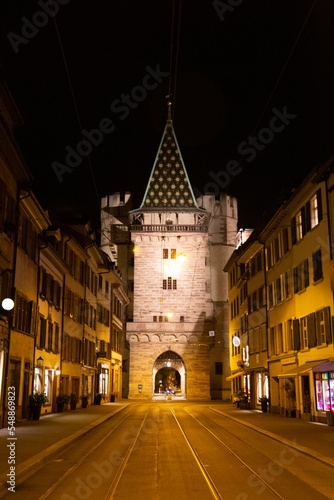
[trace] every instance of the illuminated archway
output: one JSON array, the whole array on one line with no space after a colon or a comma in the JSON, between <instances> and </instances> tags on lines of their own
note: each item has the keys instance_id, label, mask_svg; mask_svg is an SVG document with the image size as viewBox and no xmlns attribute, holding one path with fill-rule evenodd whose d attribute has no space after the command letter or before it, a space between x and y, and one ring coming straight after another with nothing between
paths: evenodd
<instances>
[{"instance_id":1,"label":"illuminated archway","mask_svg":"<svg viewBox=\"0 0 334 500\"><path fill-rule=\"evenodd\" d=\"M186 398L186 369L185 364L181 356L179 356L176 352L168 350L162 353L156 360L153 365L152 396L157 396L160 394L164 394L165 388L170 388L179 396Z\"/></svg>"}]
</instances>

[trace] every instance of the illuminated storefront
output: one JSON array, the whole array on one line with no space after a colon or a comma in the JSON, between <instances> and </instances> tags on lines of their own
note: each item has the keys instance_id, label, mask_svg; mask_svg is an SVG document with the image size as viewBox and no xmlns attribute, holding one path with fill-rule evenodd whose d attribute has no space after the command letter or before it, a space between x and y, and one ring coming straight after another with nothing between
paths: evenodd
<instances>
[{"instance_id":1,"label":"illuminated storefront","mask_svg":"<svg viewBox=\"0 0 334 500\"><path fill-rule=\"evenodd\" d=\"M316 399L317 411L330 411L334 412L334 371L332 372L327 372L315 373L315 385Z\"/></svg>"}]
</instances>

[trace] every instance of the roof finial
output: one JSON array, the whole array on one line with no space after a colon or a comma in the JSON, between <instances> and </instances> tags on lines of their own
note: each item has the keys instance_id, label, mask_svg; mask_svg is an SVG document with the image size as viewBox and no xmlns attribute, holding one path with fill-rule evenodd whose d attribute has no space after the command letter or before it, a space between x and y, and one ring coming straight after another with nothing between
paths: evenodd
<instances>
[{"instance_id":1,"label":"roof finial","mask_svg":"<svg viewBox=\"0 0 334 500\"><path fill-rule=\"evenodd\" d=\"M172 122L172 117L171 112L172 102L171 98L172 96L173 95L169 94L166 96L168 108L168 115L167 122Z\"/></svg>"}]
</instances>

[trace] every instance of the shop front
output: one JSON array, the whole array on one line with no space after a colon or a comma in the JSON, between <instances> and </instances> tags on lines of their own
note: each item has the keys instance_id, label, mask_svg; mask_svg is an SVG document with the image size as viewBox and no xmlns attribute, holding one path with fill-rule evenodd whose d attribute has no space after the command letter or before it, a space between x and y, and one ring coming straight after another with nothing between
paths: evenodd
<instances>
[{"instance_id":1,"label":"shop front","mask_svg":"<svg viewBox=\"0 0 334 500\"><path fill-rule=\"evenodd\" d=\"M328 362L314 368L315 399L316 403L316 408L318 420L325 421L325 415L326 417L326 422L330 425L334 425L334 363Z\"/></svg>"}]
</instances>

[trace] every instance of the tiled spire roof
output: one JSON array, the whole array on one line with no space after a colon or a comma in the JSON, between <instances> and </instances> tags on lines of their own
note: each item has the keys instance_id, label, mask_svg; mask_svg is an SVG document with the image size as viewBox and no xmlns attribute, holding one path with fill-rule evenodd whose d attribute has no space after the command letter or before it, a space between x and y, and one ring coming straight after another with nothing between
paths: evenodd
<instances>
[{"instance_id":1,"label":"tiled spire roof","mask_svg":"<svg viewBox=\"0 0 334 500\"><path fill-rule=\"evenodd\" d=\"M175 134L170 114L170 105L169 107L169 114L167 122L147 187L140 209L165 209L177 211L181 209L194 211L194 209L201 211L198 206L191 187Z\"/></svg>"}]
</instances>

